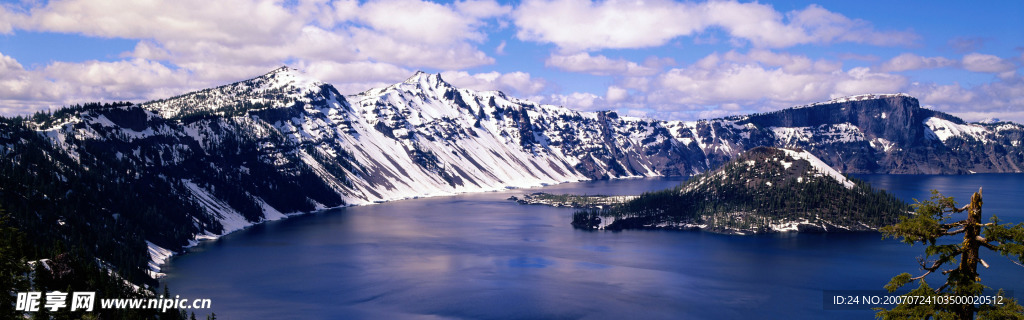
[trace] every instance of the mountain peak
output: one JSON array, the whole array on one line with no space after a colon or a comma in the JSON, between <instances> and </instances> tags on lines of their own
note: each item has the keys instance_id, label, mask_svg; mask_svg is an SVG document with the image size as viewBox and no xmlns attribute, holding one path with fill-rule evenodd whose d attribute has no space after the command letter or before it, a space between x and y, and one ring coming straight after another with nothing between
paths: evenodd
<instances>
[{"instance_id":1,"label":"mountain peak","mask_svg":"<svg viewBox=\"0 0 1024 320\"><path fill-rule=\"evenodd\" d=\"M254 79L265 83L260 85L266 88L276 88L293 87L302 90L315 90L322 82L311 77L301 70L290 67L286 65L273 70L262 76Z\"/></svg>"},{"instance_id":2,"label":"mountain peak","mask_svg":"<svg viewBox=\"0 0 1024 320\"><path fill-rule=\"evenodd\" d=\"M409 84L426 84L434 87L438 86L442 84L449 85L441 77L440 73L434 74L427 73L422 71L416 71L414 74L404 81L404 83Z\"/></svg>"},{"instance_id":3,"label":"mountain peak","mask_svg":"<svg viewBox=\"0 0 1024 320\"><path fill-rule=\"evenodd\" d=\"M249 104L257 104L261 106L282 107L290 106L295 101L309 101L314 96L321 92L324 83L309 76L303 71L286 65L277 68L263 75L250 79L212 88L191 92L171 98L152 101L143 103L142 107L160 114L166 118L174 118L205 113L219 113L225 108L236 108L240 105Z\"/></svg>"},{"instance_id":4,"label":"mountain peak","mask_svg":"<svg viewBox=\"0 0 1024 320\"><path fill-rule=\"evenodd\" d=\"M267 73L268 74L274 74L292 71L298 71L298 70L287 65L283 65Z\"/></svg>"}]
</instances>

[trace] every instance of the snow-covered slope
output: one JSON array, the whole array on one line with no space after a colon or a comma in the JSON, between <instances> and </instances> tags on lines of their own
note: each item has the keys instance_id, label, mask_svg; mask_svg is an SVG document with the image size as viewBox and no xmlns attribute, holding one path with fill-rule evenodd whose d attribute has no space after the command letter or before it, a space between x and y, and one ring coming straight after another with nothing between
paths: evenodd
<instances>
[{"instance_id":1,"label":"snow-covered slope","mask_svg":"<svg viewBox=\"0 0 1024 320\"><path fill-rule=\"evenodd\" d=\"M477 91L453 87L436 74L417 73L401 83L348 96L298 70L282 67L257 78L133 106L85 109L29 126L86 170L129 168L117 177L128 185L145 181L201 209L195 212L167 212L180 229L150 231L153 246L173 250L263 221L324 208L409 198L534 186L580 180L694 174L712 170L756 146L775 146L805 150L796 155L809 160L813 154L818 172L840 180L840 173L917 173L1020 172L1024 159L1020 142L1024 137L1024 127L1009 122L969 125L951 116L919 107L916 99L903 95L866 95L765 114L683 122L623 117L614 112L578 112L568 107L537 104L495 91ZM974 143L992 150L985 153L968 152ZM0 153L18 149L0 145Z\"/></svg>"},{"instance_id":2,"label":"snow-covered slope","mask_svg":"<svg viewBox=\"0 0 1024 320\"><path fill-rule=\"evenodd\" d=\"M968 138L976 140L985 143L991 141L986 137L993 132L980 124L959 124L949 120L937 117L929 117L924 123L936 138L944 142L953 137Z\"/></svg>"},{"instance_id":3,"label":"snow-covered slope","mask_svg":"<svg viewBox=\"0 0 1024 320\"><path fill-rule=\"evenodd\" d=\"M822 175L830 177L834 179L839 183L848 189L852 189L854 187L854 183L837 171L823 162L818 158L806 151L800 150L781 149L789 158L797 160L807 160L815 172L816 171L818 175ZM786 165L787 169L790 166Z\"/></svg>"}]
</instances>

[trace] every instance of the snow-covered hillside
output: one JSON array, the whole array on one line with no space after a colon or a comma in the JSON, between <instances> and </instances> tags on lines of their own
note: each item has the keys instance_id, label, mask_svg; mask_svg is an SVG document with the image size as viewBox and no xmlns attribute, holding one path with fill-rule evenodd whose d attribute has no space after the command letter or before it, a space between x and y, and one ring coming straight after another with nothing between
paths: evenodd
<instances>
[{"instance_id":1,"label":"snow-covered hillside","mask_svg":"<svg viewBox=\"0 0 1024 320\"><path fill-rule=\"evenodd\" d=\"M152 247L173 250L259 222L324 208L419 197L535 186L579 180L695 174L711 170L760 145L806 149L800 156L815 155L820 174L838 178L844 173L924 173L1021 172L1024 156L1019 143L1024 139L1024 127L1014 123L966 124L952 116L918 107L917 99L904 95L865 95L764 114L685 122L623 117L614 112L578 112L567 106L544 105L507 96L500 92L456 88L436 74L417 73L400 83L348 96L298 70L282 67L257 78L133 106L87 109L45 124L35 123L30 126L86 170L108 167L126 168L138 181L150 181L203 209L198 213L171 213L176 221L192 221L148 244ZM981 154L965 151L973 143L991 150Z\"/></svg>"}]
</instances>

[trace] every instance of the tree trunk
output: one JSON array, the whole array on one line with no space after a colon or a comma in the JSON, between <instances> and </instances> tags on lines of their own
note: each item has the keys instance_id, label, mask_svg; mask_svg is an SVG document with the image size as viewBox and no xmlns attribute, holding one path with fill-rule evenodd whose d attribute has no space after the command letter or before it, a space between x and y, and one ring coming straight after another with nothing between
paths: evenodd
<instances>
[{"instance_id":1,"label":"tree trunk","mask_svg":"<svg viewBox=\"0 0 1024 320\"><path fill-rule=\"evenodd\" d=\"M972 195L970 204L967 209L968 215L964 225L965 231L962 246L963 251L957 271L961 273L965 282L957 288L962 288L968 284L980 281L977 270L977 266L980 259L979 252L981 244L979 240L981 226L982 204L982 190L980 187L978 192ZM959 318L963 320L969 320L974 318L975 306L966 304L961 306L957 313ZM975 295L967 289L961 292L954 292L954 294L963 295Z\"/></svg>"}]
</instances>

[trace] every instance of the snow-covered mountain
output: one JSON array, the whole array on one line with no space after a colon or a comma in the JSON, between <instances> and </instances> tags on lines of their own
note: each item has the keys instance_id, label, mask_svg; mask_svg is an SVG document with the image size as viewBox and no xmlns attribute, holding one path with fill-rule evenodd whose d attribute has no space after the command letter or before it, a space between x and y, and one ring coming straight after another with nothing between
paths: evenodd
<instances>
[{"instance_id":1,"label":"snow-covered mountain","mask_svg":"<svg viewBox=\"0 0 1024 320\"><path fill-rule=\"evenodd\" d=\"M155 261L166 248L173 250L262 221L317 209L417 197L533 186L580 180L670 175L690 175L712 170L756 146L802 148L842 173L925 173L1020 172L1024 166L1024 126L1007 122L969 124L948 114L921 108L916 99L905 95L863 95L763 114L686 122L623 117L613 112L579 112L566 107L543 105L496 92L456 88L438 76L419 72L403 82L348 96L298 70L283 67L253 79L141 104L72 108L2 128L0 146L5 162L28 166L21 155L39 151L44 154L32 160L57 168L47 181L57 190L73 187L74 177L97 176L108 184L143 194L157 194L183 205L174 210L154 206L152 216L118 211L110 225L132 220L144 231ZM26 188L19 192L47 199L71 199L82 194L36 194ZM92 217L79 217L83 232L98 228Z\"/></svg>"}]
</instances>

